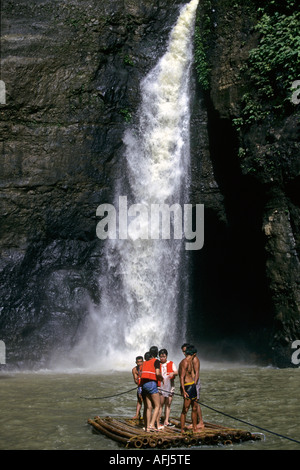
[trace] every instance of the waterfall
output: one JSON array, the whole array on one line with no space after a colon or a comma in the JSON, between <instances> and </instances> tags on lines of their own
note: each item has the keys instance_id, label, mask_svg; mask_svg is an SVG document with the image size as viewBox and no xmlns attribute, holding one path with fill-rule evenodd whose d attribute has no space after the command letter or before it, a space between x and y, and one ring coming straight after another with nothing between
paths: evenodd
<instances>
[{"instance_id":1,"label":"waterfall","mask_svg":"<svg viewBox=\"0 0 300 470\"><path fill-rule=\"evenodd\" d=\"M111 359L115 367L117 363L133 363L136 355L142 355L153 345L172 351L175 346L178 353L178 344L185 339L186 301L188 294L186 256L183 237L174 237L153 239L146 235L147 229L140 218L139 223L133 224L127 238L106 239L105 246L106 265L99 283L101 290L101 305L91 309L87 334L81 345L85 343L89 350L89 354L93 353L107 365ZM196 10L199 0L192 0L181 9L177 22L171 32L167 49L157 64L143 80L141 84L141 102L136 121L125 133L126 157L127 174L125 183L116 189L115 207L120 210L126 196L128 205L137 204L137 208L150 209L157 204L180 205L187 202L190 170L189 125L190 114L189 105L189 84L190 72L193 56L193 33Z\"/></svg>"}]
</instances>

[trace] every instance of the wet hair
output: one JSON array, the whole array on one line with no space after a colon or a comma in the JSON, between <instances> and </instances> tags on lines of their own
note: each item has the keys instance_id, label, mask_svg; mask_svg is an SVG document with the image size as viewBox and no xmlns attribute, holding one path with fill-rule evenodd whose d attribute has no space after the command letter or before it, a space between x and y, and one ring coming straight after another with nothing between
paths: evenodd
<instances>
[{"instance_id":1,"label":"wet hair","mask_svg":"<svg viewBox=\"0 0 300 470\"><path fill-rule=\"evenodd\" d=\"M189 343L185 343L181 346L181 350L182 349L185 347L187 347L191 345Z\"/></svg>"},{"instance_id":2,"label":"wet hair","mask_svg":"<svg viewBox=\"0 0 300 470\"><path fill-rule=\"evenodd\" d=\"M185 352L186 355L192 355L197 353L197 349L192 345L188 345Z\"/></svg>"},{"instance_id":3,"label":"wet hair","mask_svg":"<svg viewBox=\"0 0 300 470\"><path fill-rule=\"evenodd\" d=\"M158 352L158 347L154 346L152 346L151 348L150 346L149 352L151 355L151 356L155 358L156 356L157 358Z\"/></svg>"},{"instance_id":4,"label":"wet hair","mask_svg":"<svg viewBox=\"0 0 300 470\"><path fill-rule=\"evenodd\" d=\"M144 356L145 361L148 361L151 357L151 356L150 352L146 352Z\"/></svg>"},{"instance_id":5,"label":"wet hair","mask_svg":"<svg viewBox=\"0 0 300 470\"><path fill-rule=\"evenodd\" d=\"M164 355L168 356L168 351L165 349L161 349L158 354L160 356L162 354L166 354Z\"/></svg>"},{"instance_id":6,"label":"wet hair","mask_svg":"<svg viewBox=\"0 0 300 470\"><path fill-rule=\"evenodd\" d=\"M142 359L143 361L143 357L141 356L137 356L136 359L136 361Z\"/></svg>"}]
</instances>

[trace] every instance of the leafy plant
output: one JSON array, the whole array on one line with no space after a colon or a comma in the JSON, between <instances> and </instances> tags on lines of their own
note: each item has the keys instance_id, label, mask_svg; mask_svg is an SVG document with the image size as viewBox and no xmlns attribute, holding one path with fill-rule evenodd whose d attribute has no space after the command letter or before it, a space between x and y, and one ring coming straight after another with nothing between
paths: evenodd
<instances>
[{"instance_id":1,"label":"leafy plant","mask_svg":"<svg viewBox=\"0 0 300 470\"><path fill-rule=\"evenodd\" d=\"M194 38L194 60L197 77L199 83L204 90L208 90L210 85L210 69L208 56L209 48L209 39L211 32L211 26L212 22L211 20L212 4L210 0L202 0L202 5L197 14Z\"/></svg>"},{"instance_id":2,"label":"leafy plant","mask_svg":"<svg viewBox=\"0 0 300 470\"><path fill-rule=\"evenodd\" d=\"M261 16L255 28L260 35L259 43L257 47L251 50L246 65L241 69L248 81L248 91L244 94L242 102L243 107L241 116L236 123L240 126L264 119L271 111L275 116L283 113L290 107L291 91L292 82L300 76L299 64L300 54L300 38L299 34L300 12L290 10L284 13L277 11L267 12L261 7L259 11ZM278 2L274 0L268 9L272 6L274 10ZM290 7L295 3L291 0Z\"/></svg>"},{"instance_id":3,"label":"leafy plant","mask_svg":"<svg viewBox=\"0 0 300 470\"><path fill-rule=\"evenodd\" d=\"M126 122L130 122L132 115L131 117L131 113L129 109L127 108L123 108L119 111L120 113L124 118Z\"/></svg>"},{"instance_id":4,"label":"leafy plant","mask_svg":"<svg viewBox=\"0 0 300 470\"><path fill-rule=\"evenodd\" d=\"M134 64L132 57L129 54L125 55L125 56L123 60L125 65L128 65L133 66Z\"/></svg>"},{"instance_id":5,"label":"leafy plant","mask_svg":"<svg viewBox=\"0 0 300 470\"><path fill-rule=\"evenodd\" d=\"M200 28L196 25L195 32L195 45L194 60L199 84L200 84L205 91L209 88L209 78L210 70L208 66L208 63L206 55L206 49L204 43L203 37L200 32Z\"/></svg>"}]
</instances>

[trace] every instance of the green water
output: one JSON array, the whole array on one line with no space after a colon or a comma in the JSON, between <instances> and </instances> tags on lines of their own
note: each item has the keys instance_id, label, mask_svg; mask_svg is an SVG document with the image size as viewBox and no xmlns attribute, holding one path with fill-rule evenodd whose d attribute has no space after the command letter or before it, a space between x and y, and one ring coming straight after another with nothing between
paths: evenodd
<instances>
[{"instance_id":1,"label":"green water","mask_svg":"<svg viewBox=\"0 0 300 470\"><path fill-rule=\"evenodd\" d=\"M136 392L132 391L120 396L95 400L87 400L80 397L106 397L134 388L130 369L125 372L86 373L22 372L0 372L1 401L0 418L0 450L120 450L119 445L106 437L93 433L91 426L87 424L87 419L99 415L123 416L130 417L134 415L136 403ZM212 365L202 367L201 376L202 385L201 402L230 415L277 433L300 441L299 369L283 369ZM300 445L284 438L264 432L265 440L217 447L219 451L238 450L300 450ZM247 426L202 406L204 421L250 430L252 432L263 432L258 429ZM177 417L181 414L182 397L175 395L173 402L171 415ZM178 378L175 392L179 394L179 383ZM216 449L206 445L205 450Z\"/></svg>"}]
</instances>

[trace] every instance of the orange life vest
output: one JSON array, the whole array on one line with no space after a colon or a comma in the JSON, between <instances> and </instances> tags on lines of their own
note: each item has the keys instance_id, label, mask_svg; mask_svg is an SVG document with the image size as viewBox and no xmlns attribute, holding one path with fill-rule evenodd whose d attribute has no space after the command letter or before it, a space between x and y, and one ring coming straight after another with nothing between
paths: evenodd
<instances>
[{"instance_id":1,"label":"orange life vest","mask_svg":"<svg viewBox=\"0 0 300 470\"><path fill-rule=\"evenodd\" d=\"M157 381L157 379L154 364L157 359L155 358L151 358L150 360L146 361L143 362L141 374L141 381L142 383L144 379Z\"/></svg>"}]
</instances>

